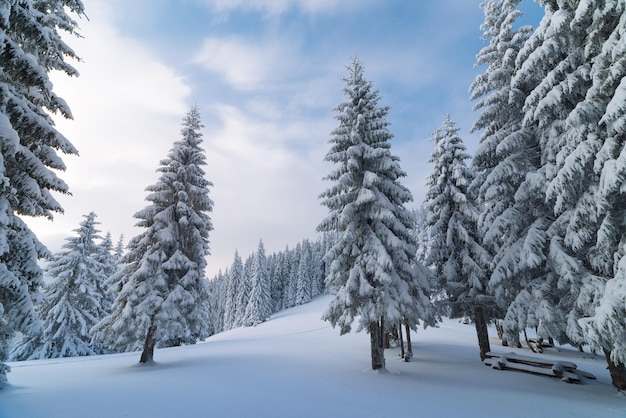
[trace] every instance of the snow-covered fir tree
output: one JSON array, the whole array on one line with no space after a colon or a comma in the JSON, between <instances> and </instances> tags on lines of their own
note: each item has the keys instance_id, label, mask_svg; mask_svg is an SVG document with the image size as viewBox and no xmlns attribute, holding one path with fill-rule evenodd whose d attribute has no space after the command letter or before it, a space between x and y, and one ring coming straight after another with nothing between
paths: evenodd
<instances>
[{"instance_id":1,"label":"snow-covered fir tree","mask_svg":"<svg viewBox=\"0 0 626 418\"><path fill-rule=\"evenodd\" d=\"M37 263L38 259L49 256L49 252L24 222L21 216L41 216L52 218L54 213L63 211L60 205L50 192L68 193L68 186L55 174L66 169L59 153L76 154L77 150L55 127L50 115L56 113L71 118L70 108L54 91L48 75L54 69L73 76L78 73L66 60L78 58L61 38L61 33L76 34L77 24L68 14L84 15L83 3L79 0L15 0L0 3L0 42L3 52L0 56L0 88L2 92L0 102L0 242L0 346L0 389L6 385L9 368L1 362L8 357L8 344L16 331L30 337L42 330L34 305L39 301L43 274Z\"/></svg>"},{"instance_id":2,"label":"snow-covered fir tree","mask_svg":"<svg viewBox=\"0 0 626 418\"><path fill-rule=\"evenodd\" d=\"M484 31L482 38L490 42L476 56L476 66L486 66L484 73L478 75L470 88L470 98L475 101L474 110L479 112L472 131L481 131L480 144L473 157L472 167L475 176L471 187L479 202L483 203L479 226L486 239L485 243L495 252L499 249L502 226L495 222L496 218L512 205L515 193L529 166L525 153L518 152L527 144L526 138L520 135L520 128L523 117L524 92L511 87L511 80L516 69L516 57L532 31L530 26L515 27L515 23L522 13L517 7L521 0L488 0L481 4L486 19L480 29Z\"/></svg>"},{"instance_id":3,"label":"snow-covered fir tree","mask_svg":"<svg viewBox=\"0 0 626 418\"><path fill-rule=\"evenodd\" d=\"M62 251L54 255L46 270L46 278L51 281L45 286L43 302L40 309L44 322L44 330L42 335L25 339L14 347L11 354L12 359L16 360L82 356L100 354L104 352L103 348L91 344L90 329L109 313L104 284L106 277L106 267L100 260L100 248L96 241L100 238L95 213L92 212L85 216L76 232L76 236L67 238Z\"/></svg>"},{"instance_id":4,"label":"snow-covered fir tree","mask_svg":"<svg viewBox=\"0 0 626 418\"><path fill-rule=\"evenodd\" d=\"M388 108L379 106L380 95L364 77L363 65L355 58L348 68L349 76L345 78L344 93L347 100L336 107L339 125L331 134L331 148L324 159L337 165L326 178L334 184L321 195L323 204L329 209L329 215L317 229L337 233L337 241L324 258L331 264L325 284L339 289L323 317L334 326L339 326L341 334L349 332L354 321L358 320L358 330L366 329L370 334L372 369L384 368L383 335L392 325L406 322L414 326L423 320L432 324L432 308L429 297L429 275L427 270L416 262L416 244L411 232L413 218L404 205L412 200L411 192L398 181L407 174L400 168L399 159L390 153L391 133L386 119Z\"/></svg>"},{"instance_id":5,"label":"snow-covered fir tree","mask_svg":"<svg viewBox=\"0 0 626 418\"><path fill-rule=\"evenodd\" d=\"M285 257L285 252L280 252L269 257L268 260L271 260L271 292L273 303L273 312L277 312L282 311L285 307L285 291L287 284L287 277L288 269L286 272Z\"/></svg>"},{"instance_id":6,"label":"snow-covered fir tree","mask_svg":"<svg viewBox=\"0 0 626 418\"><path fill-rule=\"evenodd\" d=\"M220 270L214 279L207 282L209 302L209 313L208 317L209 329L209 336L226 330L224 326L225 322L226 306L226 299L224 296L227 292L229 272L228 269L223 272Z\"/></svg>"},{"instance_id":7,"label":"snow-covered fir tree","mask_svg":"<svg viewBox=\"0 0 626 418\"><path fill-rule=\"evenodd\" d=\"M433 169L427 180L427 190L424 208L427 214L426 225L429 235L429 249L425 264L433 268L438 281L437 290L441 293L450 317L457 318L468 316L472 317L476 326L480 350L482 360L490 350L489 339L487 331L487 321L492 318L494 310L494 301L487 291L489 255L481 246L477 226L479 211L474 199L468 192L473 175L466 162L470 157L462 140L458 133L459 129L448 114L440 129L436 129L433 135L435 148L429 160L433 165Z\"/></svg>"},{"instance_id":8,"label":"snow-covered fir tree","mask_svg":"<svg viewBox=\"0 0 626 418\"><path fill-rule=\"evenodd\" d=\"M223 327L224 330L232 329L239 321L237 320L238 306L238 296L243 278L243 264L238 252L236 250L233 262L229 270L225 273L226 287L224 298L225 310L224 314Z\"/></svg>"},{"instance_id":9,"label":"snow-covered fir tree","mask_svg":"<svg viewBox=\"0 0 626 418\"><path fill-rule=\"evenodd\" d=\"M108 313L110 313L112 304L116 296L115 287L111 287L109 284L109 280L114 276L118 269L118 258L114 252L113 243L111 238L111 234L108 232L97 247L97 252L95 256L96 260L103 264L104 274L106 278L104 282L99 282L100 288L97 290L103 294L105 303L104 310Z\"/></svg>"},{"instance_id":10,"label":"snow-covered fir tree","mask_svg":"<svg viewBox=\"0 0 626 418\"><path fill-rule=\"evenodd\" d=\"M300 305L309 302L312 298L313 276L313 264L314 266L313 255L311 245L308 240L303 240L301 248L301 254L296 275L296 283L295 287L296 291L295 300L296 305Z\"/></svg>"},{"instance_id":11,"label":"snow-covered fir tree","mask_svg":"<svg viewBox=\"0 0 626 418\"><path fill-rule=\"evenodd\" d=\"M251 281L251 286L249 298L246 308L245 314L244 325L248 326L253 325L257 325L267 320L270 316L272 312L272 305L270 289L270 279L267 264L267 260L263 243L261 239L253 259L250 275Z\"/></svg>"},{"instance_id":12,"label":"snow-covered fir tree","mask_svg":"<svg viewBox=\"0 0 626 418\"><path fill-rule=\"evenodd\" d=\"M142 341L143 347L140 363L152 361L155 346L166 346L185 343L194 343L209 336L209 301L208 288L204 273L209 252L209 232L213 229L209 214L214 206L209 196L209 188L213 184L205 179L206 156L202 147L202 126L198 109L193 107L184 118L181 133L182 139L175 142L166 159L162 160L158 170L161 174L156 184L147 188L150 205L134 215L139 221L137 225L146 230L129 242L128 252L123 258L123 285L113 305L112 313L93 329L95 340L109 346L124 348Z\"/></svg>"},{"instance_id":13,"label":"snow-covered fir tree","mask_svg":"<svg viewBox=\"0 0 626 418\"><path fill-rule=\"evenodd\" d=\"M417 250L416 254L417 260L424 265L430 249L430 238L429 229L427 225L427 212L423 204L418 208L411 209L414 221L413 235L417 244Z\"/></svg>"},{"instance_id":14,"label":"snow-covered fir tree","mask_svg":"<svg viewBox=\"0 0 626 418\"><path fill-rule=\"evenodd\" d=\"M551 209L545 201L545 181L538 172L541 166L541 152L539 140L532 125L524 123L526 99L547 68L537 68L536 75L529 67L523 69L523 63L529 52L540 40L536 32L529 36L526 27L515 31L513 23L519 14L514 1L484 3L485 22L482 27L486 37L491 37L490 44L477 56L478 63L488 65L485 75L478 77L471 88L472 98L477 100L476 109L482 111L473 129L483 129L480 146L477 152L475 168L476 176L473 187L483 208L479 226L484 247L491 251L493 256L489 286L506 314L504 320L504 343L519 344L519 332L527 327L537 327L555 337L561 336L555 309L543 309L541 315L535 315L541 305L551 298L558 298L554 284L554 277L545 262L545 244L551 224ZM529 71L526 76L520 76L522 71Z\"/></svg>"},{"instance_id":15,"label":"snow-covered fir tree","mask_svg":"<svg viewBox=\"0 0 626 418\"><path fill-rule=\"evenodd\" d=\"M246 317L246 309L249 302L251 290L251 272L254 255L250 255L243 264L243 268L239 283L239 289L237 293L236 303L236 313L234 318L233 327L238 327L243 325Z\"/></svg>"}]
</instances>

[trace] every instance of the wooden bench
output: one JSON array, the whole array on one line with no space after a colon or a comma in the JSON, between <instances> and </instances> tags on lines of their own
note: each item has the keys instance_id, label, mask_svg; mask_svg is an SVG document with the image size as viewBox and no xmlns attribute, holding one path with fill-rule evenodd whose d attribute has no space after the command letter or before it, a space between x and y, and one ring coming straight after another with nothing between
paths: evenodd
<instances>
[{"instance_id":1,"label":"wooden bench","mask_svg":"<svg viewBox=\"0 0 626 418\"><path fill-rule=\"evenodd\" d=\"M559 360L555 361L538 358L519 355L515 353L509 353L503 354L488 352L486 358L483 362L486 365L499 370L512 370L521 371L533 374L556 377L568 383L581 383L581 377L595 380L597 378L592 374L578 369L576 364L572 362Z\"/></svg>"}]
</instances>

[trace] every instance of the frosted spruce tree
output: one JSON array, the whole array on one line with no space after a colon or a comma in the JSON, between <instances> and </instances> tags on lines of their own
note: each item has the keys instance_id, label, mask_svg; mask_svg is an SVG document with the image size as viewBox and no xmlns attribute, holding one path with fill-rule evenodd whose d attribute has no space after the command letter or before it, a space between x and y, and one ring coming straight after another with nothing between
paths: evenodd
<instances>
[{"instance_id":1,"label":"frosted spruce tree","mask_svg":"<svg viewBox=\"0 0 626 418\"><path fill-rule=\"evenodd\" d=\"M523 12L516 8L521 0L488 0L481 4L486 19L481 27L483 34L482 39L490 42L476 56L476 66L486 66L484 73L478 75L470 88L470 98L475 101L474 110L479 112L472 131L481 131L480 144L473 157L474 180L471 186L479 201L484 203L480 218L480 229L485 238L485 244L489 246L493 252L497 252L504 227L494 221L508 208L513 205L515 192L524 178L524 174L531 165L522 151L529 141L520 131L523 116L524 92L511 86L511 80L516 70L516 57L532 31L532 27L526 26L515 28L514 24Z\"/></svg>"},{"instance_id":2,"label":"frosted spruce tree","mask_svg":"<svg viewBox=\"0 0 626 418\"><path fill-rule=\"evenodd\" d=\"M237 296L239 292L241 284L243 272L243 264L238 252L236 250L233 262L230 269L225 273L226 283L226 292L224 296L225 300L224 302L225 306L223 329L228 330L234 328L236 323L240 321L237 320L238 305L237 307L238 300Z\"/></svg>"},{"instance_id":3,"label":"frosted spruce tree","mask_svg":"<svg viewBox=\"0 0 626 418\"><path fill-rule=\"evenodd\" d=\"M110 313L112 304L117 294L115 287L110 285L110 281L117 271L119 258L115 255L111 234L108 232L97 247L96 260L100 262L103 266L106 279L100 285L101 289L98 290L105 296L106 305L104 308L107 313Z\"/></svg>"},{"instance_id":4,"label":"frosted spruce tree","mask_svg":"<svg viewBox=\"0 0 626 418\"><path fill-rule=\"evenodd\" d=\"M150 205L134 215L139 221L136 225L146 230L129 242L127 254L123 258L122 287L113 305L112 313L93 329L95 340L108 346L126 348L138 343L143 345L140 363L152 362L155 345L166 346L195 342L208 336L209 328L208 290L205 277L206 257L209 253L209 232L213 229L209 214L214 206L209 196L209 188L213 184L205 179L206 156L202 147L202 126L198 109L193 107L183 119L182 139L175 142L166 159L162 160L158 170L161 174L156 184L147 188Z\"/></svg>"},{"instance_id":5,"label":"frosted spruce tree","mask_svg":"<svg viewBox=\"0 0 626 418\"><path fill-rule=\"evenodd\" d=\"M501 310L505 310L513 300L519 288L511 278L518 272L513 267L518 251L509 252L509 248L520 249L522 243L519 239L529 224L523 202L516 202L515 196L527 173L536 169L538 160L538 148L530 131L522 129L523 107L527 92L524 85L514 86L510 83L517 69L516 58L532 31L529 26L515 27L515 23L522 13L517 8L520 0L487 0L481 5L486 19L481 27L484 32L482 38L490 42L477 54L476 66L486 66L484 73L478 75L470 88L471 99L476 101L474 110L479 112L472 131L481 131L480 143L473 159L474 179L469 189L481 206L478 228L483 247L491 253L493 259L488 272L490 276L495 268L494 281ZM519 343L519 331L526 323L509 320L503 343Z\"/></svg>"},{"instance_id":6,"label":"frosted spruce tree","mask_svg":"<svg viewBox=\"0 0 626 418\"><path fill-rule=\"evenodd\" d=\"M272 303L270 289L270 280L265 249L262 241L260 241L256 252L253 258L250 277L251 281L251 287L248 301L245 312L244 325L248 326L257 325L268 320L272 312Z\"/></svg>"},{"instance_id":7,"label":"frosted spruce tree","mask_svg":"<svg viewBox=\"0 0 626 418\"><path fill-rule=\"evenodd\" d=\"M13 349L11 357L16 360L85 356L104 353L102 347L91 345L90 329L109 313L106 292L104 285L106 278L106 267L99 259L100 249L96 241L103 239L98 234L96 213L90 212L75 230L76 236L67 238L62 251L54 255L46 270L46 276L50 281L44 288L44 299L40 309L44 322L43 334L32 339L27 338Z\"/></svg>"},{"instance_id":8,"label":"frosted spruce tree","mask_svg":"<svg viewBox=\"0 0 626 418\"><path fill-rule=\"evenodd\" d=\"M487 321L493 318L495 301L487 291L488 276L487 270L490 260L489 254L482 248L477 228L479 210L473 198L468 192L473 175L466 162L470 157L461 138L458 134L459 129L448 115L440 128L434 131L433 138L436 147L428 161L433 164L433 169L427 180L427 191L424 206L426 213L426 227L429 233L429 250L425 264L434 269L437 280L437 290L441 292L446 307L451 318L472 317L475 323L482 361L490 350Z\"/></svg>"},{"instance_id":9,"label":"frosted spruce tree","mask_svg":"<svg viewBox=\"0 0 626 418\"><path fill-rule=\"evenodd\" d=\"M344 334L350 331L354 320L358 319L358 330L366 329L370 335L372 366L374 370L384 368L383 336L394 324L407 323L414 327L422 321L430 325L433 321L432 308L429 297L429 272L415 260L416 244L411 232L413 218L404 205L412 200L411 192L398 181L406 174L400 167L399 159L390 153L391 135L386 118L389 108L377 106L381 96L364 77L363 65L355 58L348 68L349 73L343 90L347 100L336 107L339 125L331 134L331 148L324 159L335 164L336 168L325 178L334 184L321 195L322 202L329 210L329 216L317 227L321 231L337 232L337 241L324 258L330 266L325 285L338 290L323 317Z\"/></svg>"},{"instance_id":10,"label":"frosted spruce tree","mask_svg":"<svg viewBox=\"0 0 626 418\"><path fill-rule=\"evenodd\" d=\"M298 268L296 274L296 286L295 284L296 293L295 302L297 306L308 302L312 299L313 276L314 272L313 273L314 262L311 244L307 239L302 242L300 261L299 259Z\"/></svg>"},{"instance_id":11,"label":"frosted spruce tree","mask_svg":"<svg viewBox=\"0 0 626 418\"><path fill-rule=\"evenodd\" d=\"M493 25L491 45L479 53L478 62L488 64L487 77L477 78L471 89L473 98L479 100L476 106L483 111L473 128L484 129L476 159L476 179L472 185L484 210L479 225L483 238L483 246L493 252L489 286L505 312L503 342L519 345L519 332L528 327L537 327L542 335L564 338L561 325L562 318L555 306L560 296L557 288L553 268L547 261L547 241L553 232L552 209L545 199L546 179L540 171L542 165L541 144L534 125L525 122L527 98L549 69L547 65L537 66L536 71L530 66L524 68L524 60L541 41L536 30L529 38L526 32L511 33L512 22L519 13L515 10L516 2L486 3L486 22L482 29L488 30ZM498 21L504 22L496 27Z\"/></svg>"},{"instance_id":12,"label":"frosted spruce tree","mask_svg":"<svg viewBox=\"0 0 626 418\"><path fill-rule=\"evenodd\" d=\"M32 336L42 331L34 306L40 298L39 288L42 284L42 272L37 263L38 259L49 256L49 252L22 220L22 216L42 216L52 219L54 212L62 212L62 208L50 192L68 193L68 186L56 175L66 168L59 154L77 154L76 149L55 127L50 115L56 113L71 119L70 107L54 92L48 74L54 69L72 76L78 72L65 60L78 58L61 38L61 33L76 34L77 24L70 17L69 12L79 16L84 14L83 4L78 0L50 1L15 0L2 2L0 6L0 42L3 52L0 56L0 138L0 376L0 389L5 386L8 367L1 362L7 358L8 343L16 331L27 336Z\"/></svg>"}]
</instances>

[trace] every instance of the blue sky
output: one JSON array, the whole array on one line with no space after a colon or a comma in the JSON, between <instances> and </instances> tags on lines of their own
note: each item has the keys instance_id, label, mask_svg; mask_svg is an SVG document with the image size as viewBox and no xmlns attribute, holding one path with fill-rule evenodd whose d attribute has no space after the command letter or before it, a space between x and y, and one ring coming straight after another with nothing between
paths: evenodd
<instances>
[{"instance_id":1,"label":"blue sky","mask_svg":"<svg viewBox=\"0 0 626 418\"><path fill-rule=\"evenodd\" d=\"M55 74L55 91L69 103L75 117L72 121L58 120L58 127L80 151L80 157L65 157L68 170L63 175L74 195L58 197L66 211L52 222L39 220L29 222L43 242L54 252L88 212L97 212L103 232L111 232L115 241L123 233L127 240L139 233L132 215L146 206L144 188L157 180L156 167L179 136L181 119L192 105L198 105L205 127L203 131L207 156L207 178L215 184L210 193L215 203L208 274L212 275L231 264L235 248L245 257L253 251L262 237L268 252L279 251L305 238L315 238L315 228L327 213L316 198L328 185L322 179L331 168L323 161L330 133L336 126L333 108L343 100L342 81L351 58L357 56L364 64L366 76L382 94L381 105L391 106L389 118L393 135L392 150L408 175L403 182L412 191L417 206L423 200L425 179L431 168L427 162L434 145L430 140L432 131L440 126L448 112L457 123L470 152L476 147L478 136L469 132L475 116L466 91L480 69L474 68L475 57L484 43L480 38L483 15L477 0L135 0L85 0L89 20L80 19L82 39L67 39L83 61L76 65L82 76L71 79ZM528 23L537 24L542 12L534 2L526 0L521 3Z\"/></svg>"}]
</instances>

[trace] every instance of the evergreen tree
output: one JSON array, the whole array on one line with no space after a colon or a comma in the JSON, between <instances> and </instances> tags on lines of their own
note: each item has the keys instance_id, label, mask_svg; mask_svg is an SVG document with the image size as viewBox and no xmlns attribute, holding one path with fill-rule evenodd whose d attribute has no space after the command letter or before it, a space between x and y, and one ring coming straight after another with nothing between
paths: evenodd
<instances>
[{"instance_id":1,"label":"evergreen tree","mask_svg":"<svg viewBox=\"0 0 626 418\"><path fill-rule=\"evenodd\" d=\"M451 319L470 315L475 321L482 360L490 350L487 328L487 320L491 319L494 302L487 292L487 267L490 261L488 253L481 247L476 225L479 211L473 199L467 191L473 176L465 161L470 158L458 133L459 130L448 114L440 129L435 130L433 137L436 147L429 161L433 166L433 170L427 180L428 189L424 206L427 213L426 226L430 235L430 250L426 259L426 265L434 267L439 283L438 288L445 292L445 300Z\"/></svg>"},{"instance_id":2,"label":"evergreen tree","mask_svg":"<svg viewBox=\"0 0 626 418\"><path fill-rule=\"evenodd\" d=\"M146 189L150 192L146 198L152 204L134 215L139 221L137 225L146 230L129 242L128 252L124 257L123 286L114 303L112 313L93 329L96 340L114 347L125 347L143 341L143 350L140 363L152 361L155 346L193 343L208 336L209 328L208 318L209 312L207 282L205 278L206 257L209 253L209 232L213 229L209 215L214 205L209 196L209 188L213 184L206 180L202 166L206 165L204 150L200 146L202 140L200 115L194 106L185 117L181 133L182 139L175 142L166 159L161 161L159 169L161 175L156 184Z\"/></svg>"},{"instance_id":3,"label":"evergreen tree","mask_svg":"<svg viewBox=\"0 0 626 418\"><path fill-rule=\"evenodd\" d=\"M473 170L475 174L472 186L479 202L484 202L479 224L481 231L485 237L485 242L495 253L500 246L501 226L496 221L506 209L513 205L515 193L529 168L534 166L528 162L527 153L520 152L528 143L528 138L520 134L520 127L523 119L524 91L513 87L511 81L516 69L516 57L532 31L531 26L514 27L515 22L523 13L516 8L521 0L487 0L481 5L486 19L481 27L484 32L482 38L490 42L477 54L476 66L486 66L485 72L478 75L470 88L471 99L476 101L473 109L480 112L473 126L473 131L482 130L479 146L473 158Z\"/></svg>"},{"instance_id":4,"label":"evergreen tree","mask_svg":"<svg viewBox=\"0 0 626 418\"><path fill-rule=\"evenodd\" d=\"M246 309L249 303L251 288L251 277L252 265L254 256L249 256L243 265L240 281L240 287L237 296L236 304L237 308L235 317L233 327L243 326L246 318Z\"/></svg>"},{"instance_id":5,"label":"evergreen tree","mask_svg":"<svg viewBox=\"0 0 626 418\"><path fill-rule=\"evenodd\" d=\"M77 25L68 14L84 15L84 9L80 0L16 0L0 4L0 44L3 52L0 56L0 152L0 389L5 386L8 367L1 362L7 358L8 343L16 331L30 337L41 331L42 325L36 314L35 305L41 296L42 272L37 263L38 259L51 255L23 220L21 216L44 216L51 219L54 213L63 211L60 204L53 198L51 192L69 193L68 187L55 173L66 168L58 153L76 154L77 150L55 127L50 115L56 113L71 119L70 107L52 90L49 74L54 69L70 75L77 75L76 70L65 60L78 58L61 38L60 32L76 34Z\"/></svg>"},{"instance_id":6,"label":"evergreen tree","mask_svg":"<svg viewBox=\"0 0 626 418\"><path fill-rule=\"evenodd\" d=\"M546 240L551 232L551 209L545 201L545 180L539 172L541 165L541 146L532 124L525 123L526 99L545 73L547 66L537 67L536 73L524 65L525 57L532 56L531 52L542 40L537 31L528 37L529 29L524 27L514 31L514 21L519 15L516 1L489 1L484 4L485 22L483 28L486 38L492 37L490 43L477 57L478 64L488 64L485 74L478 77L471 88L472 99L478 99L476 109L483 110L473 129L483 129L480 146L475 157L476 176L473 187L483 208L479 224L483 244L493 255L489 285L502 308L506 310L504 322L504 342L519 345L519 332L527 327L538 327L554 336L558 336L558 315L546 302L555 297L554 275L546 261ZM541 305L545 308L539 316L535 315Z\"/></svg>"},{"instance_id":7,"label":"evergreen tree","mask_svg":"<svg viewBox=\"0 0 626 418\"><path fill-rule=\"evenodd\" d=\"M399 166L399 159L391 154L389 141L392 137L386 118L389 108L377 106L381 96L364 77L362 64L356 58L349 67L349 76L345 80L344 92L347 100L336 107L339 126L331 134L331 148L325 159L337 166L325 179L335 182L321 197L330 214L317 228L321 231L337 232L337 242L324 257L331 264L326 284L339 289L324 316L334 326L338 325L342 334L349 332L355 319L359 321L359 330L366 328L370 335L372 369L384 368L383 335L391 325L406 322L414 326L421 320L432 323L428 278L424 276L425 269L419 269L415 260L416 244L411 234L412 220L410 213L403 205L412 200L411 192L399 183L399 178L406 176Z\"/></svg>"},{"instance_id":8,"label":"evergreen tree","mask_svg":"<svg viewBox=\"0 0 626 418\"><path fill-rule=\"evenodd\" d=\"M117 259L113 251L113 243L111 239L111 234L108 232L97 247L97 251L95 255L96 260L102 264L103 268L103 272L106 279L103 281L98 282L98 291L104 296L103 300L105 304L103 308L108 315L110 313L112 304L116 296L116 292L114 290L109 284L109 280L117 272L118 266Z\"/></svg>"},{"instance_id":9,"label":"evergreen tree","mask_svg":"<svg viewBox=\"0 0 626 418\"><path fill-rule=\"evenodd\" d=\"M211 335L224 331L226 307L226 301L224 297L227 291L229 273L228 268L224 273L220 270L214 279L207 283L209 298L209 330L208 334Z\"/></svg>"},{"instance_id":10,"label":"evergreen tree","mask_svg":"<svg viewBox=\"0 0 626 418\"><path fill-rule=\"evenodd\" d=\"M267 261L264 246L262 241L260 241L256 252L253 261L251 273L251 287L249 300L246 308L244 324L247 326L259 324L266 321L270 317L272 310L272 303L270 289L269 273L267 269Z\"/></svg>"},{"instance_id":11,"label":"evergreen tree","mask_svg":"<svg viewBox=\"0 0 626 418\"><path fill-rule=\"evenodd\" d=\"M285 289L287 282L285 274L285 252L279 252L276 256L274 261L271 275L272 279L271 292L273 302L274 300L273 312L277 312L282 311L285 307Z\"/></svg>"},{"instance_id":12,"label":"evergreen tree","mask_svg":"<svg viewBox=\"0 0 626 418\"><path fill-rule=\"evenodd\" d=\"M12 358L18 360L83 356L103 353L102 347L92 346L89 330L108 313L106 295L102 292L106 278L106 266L99 260L100 249L95 240L100 238L95 213L91 212L75 231L77 236L68 238L63 251L54 255L46 271L46 276L52 281L45 288L41 312L44 319L44 328L43 335L25 339L12 350Z\"/></svg>"},{"instance_id":13,"label":"evergreen tree","mask_svg":"<svg viewBox=\"0 0 626 418\"><path fill-rule=\"evenodd\" d=\"M302 250L296 275L296 292L295 305L301 305L307 303L312 299L312 251L310 243L307 239L302 242Z\"/></svg>"},{"instance_id":14,"label":"evergreen tree","mask_svg":"<svg viewBox=\"0 0 626 418\"><path fill-rule=\"evenodd\" d=\"M293 307L297 305L296 301L297 291L297 277L298 267L300 263L300 259L302 255L302 243L298 242L294 248L289 252L289 269L287 290L286 301L286 307L288 308Z\"/></svg>"},{"instance_id":15,"label":"evergreen tree","mask_svg":"<svg viewBox=\"0 0 626 418\"><path fill-rule=\"evenodd\" d=\"M238 306L238 295L240 291L243 273L243 264L238 252L236 250L233 262L230 268L225 275L227 282L225 296L224 294L225 301L224 324L223 329L228 330L234 328L238 322L237 320Z\"/></svg>"},{"instance_id":16,"label":"evergreen tree","mask_svg":"<svg viewBox=\"0 0 626 418\"><path fill-rule=\"evenodd\" d=\"M427 212L423 204L418 208L412 210L414 221L413 235L417 243L417 250L416 255L417 259L420 263L425 264L427 256L430 251L430 236L429 229L427 225Z\"/></svg>"},{"instance_id":17,"label":"evergreen tree","mask_svg":"<svg viewBox=\"0 0 626 418\"><path fill-rule=\"evenodd\" d=\"M116 263L119 263L122 258L124 254L125 247L124 242L124 235L122 234L119 239L113 251L113 253L114 259Z\"/></svg>"}]
</instances>

